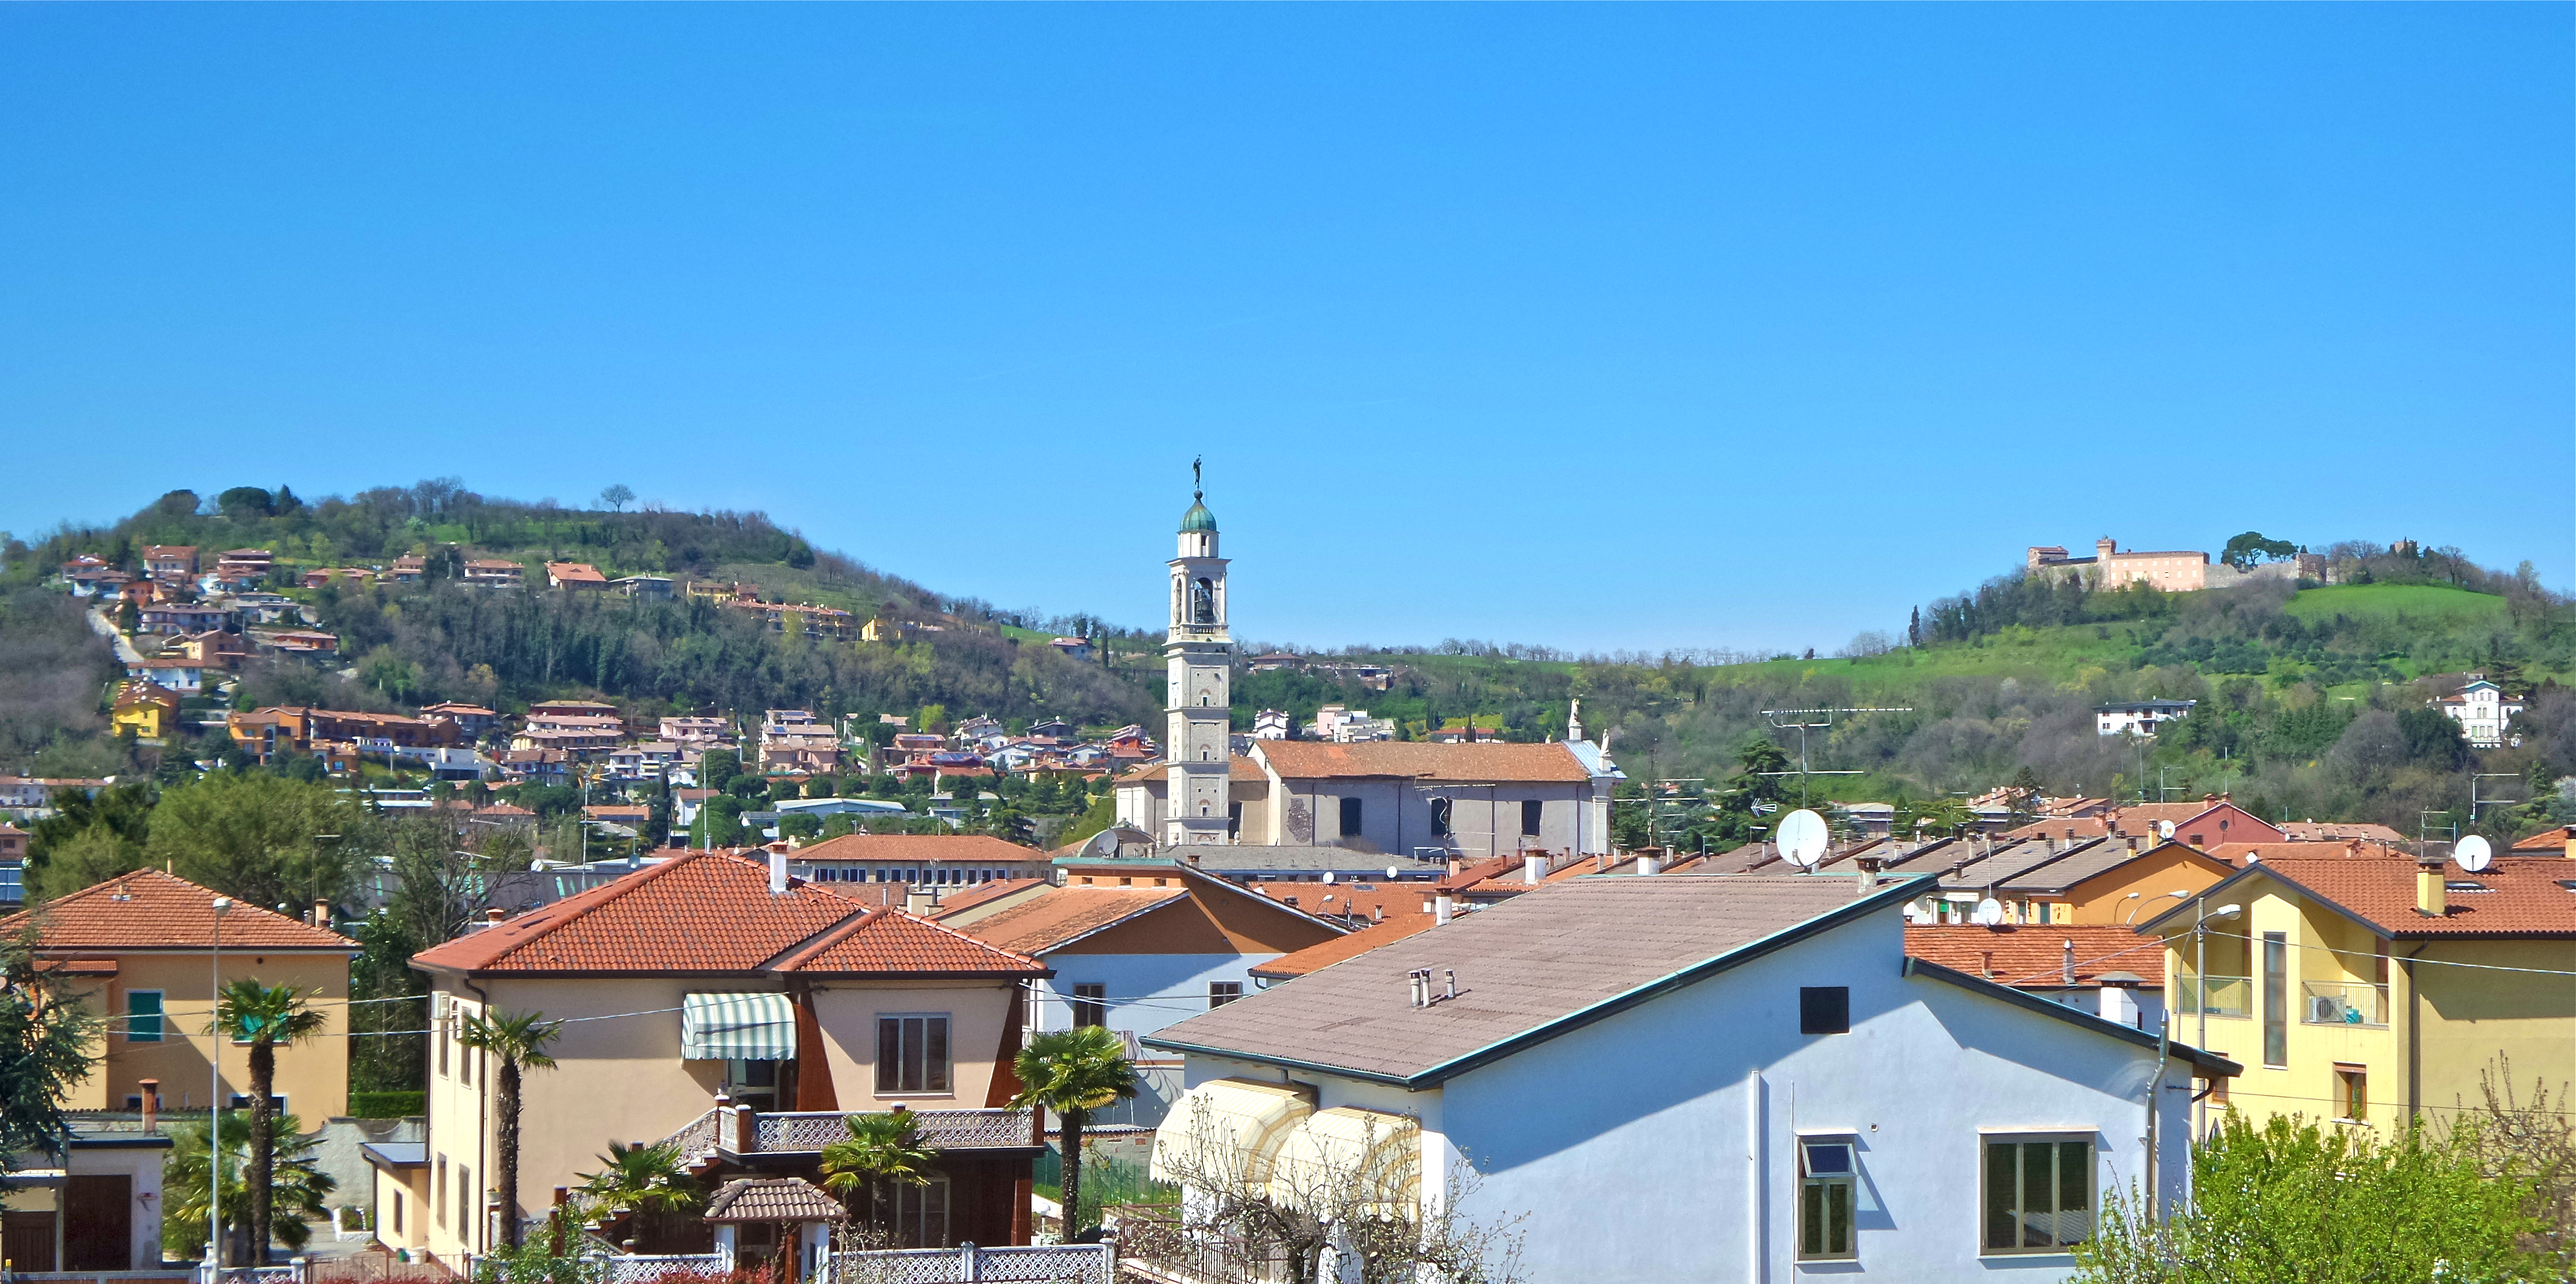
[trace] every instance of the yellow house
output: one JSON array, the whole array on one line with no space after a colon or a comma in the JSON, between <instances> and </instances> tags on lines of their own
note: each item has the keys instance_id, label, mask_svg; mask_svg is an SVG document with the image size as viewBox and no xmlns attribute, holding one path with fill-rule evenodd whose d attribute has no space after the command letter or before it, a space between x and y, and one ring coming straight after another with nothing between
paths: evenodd
<instances>
[{"instance_id":1,"label":"yellow house","mask_svg":"<svg viewBox=\"0 0 2576 1284\"><path fill-rule=\"evenodd\" d=\"M278 1049L273 1094L309 1128L347 1112L348 963L360 947L346 938L270 911L234 902L219 920L212 907L220 893L160 871L143 870L113 878L0 921L0 932L14 933L33 923L38 931L38 958L76 979L79 993L108 1020L89 1074L66 1104L74 1110L140 1110L146 1081L155 1083L162 1110L204 1109L211 1092L229 1108L247 1105L249 1058L240 1044L218 1044L210 1032L215 986L251 977L266 985L294 985L326 1018L321 1034Z\"/></svg>"},{"instance_id":2,"label":"yellow house","mask_svg":"<svg viewBox=\"0 0 2576 1284\"><path fill-rule=\"evenodd\" d=\"M2514 1077L2525 1089L2536 1076L2561 1095L2569 1090L2570 1048L2576 1046L2576 863L2564 858L2500 857L2480 872L2328 847L2336 855L2264 858L2140 927L2166 941L2175 1037L2241 1061L2246 1070L2213 1099L2258 1116L2296 1113L2393 1129L2419 1115L2435 1120L2481 1098L2480 1074L2509 1059Z\"/></svg>"},{"instance_id":3,"label":"yellow house","mask_svg":"<svg viewBox=\"0 0 2576 1284\"><path fill-rule=\"evenodd\" d=\"M169 734L176 720L180 702L177 694L149 681L131 680L121 684L114 702L111 715L112 731L120 733L130 731L139 739L161 739Z\"/></svg>"},{"instance_id":4,"label":"yellow house","mask_svg":"<svg viewBox=\"0 0 2576 1284\"><path fill-rule=\"evenodd\" d=\"M2070 854L1998 883L1993 894L2015 912L2014 921L2028 924L2127 925L2148 919L2233 874L2232 865L2178 841L2167 841L2143 850L2132 842L2110 840L2079 847Z\"/></svg>"}]
</instances>

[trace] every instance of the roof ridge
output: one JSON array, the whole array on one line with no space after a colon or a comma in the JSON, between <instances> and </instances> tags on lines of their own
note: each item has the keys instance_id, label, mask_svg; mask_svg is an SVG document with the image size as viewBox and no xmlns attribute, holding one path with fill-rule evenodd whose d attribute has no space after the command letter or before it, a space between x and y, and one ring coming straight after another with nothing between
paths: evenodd
<instances>
[{"instance_id":1,"label":"roof ridge","mask_svg":"<svg viewBox=\"0 0 2576 1284\"><path fill-rule=\"evenodd\" d=\"M722 853L701 849L655 864L533 910L515 921L515 925L530 931L523 938L500 949L469 970L488 969L578 919L700 859ZM419 952L415 957L428 957L461 942L473 941L478 934L463 934ZM496 926L514 925L509 919Z\"/></svg>"}]
</instances>

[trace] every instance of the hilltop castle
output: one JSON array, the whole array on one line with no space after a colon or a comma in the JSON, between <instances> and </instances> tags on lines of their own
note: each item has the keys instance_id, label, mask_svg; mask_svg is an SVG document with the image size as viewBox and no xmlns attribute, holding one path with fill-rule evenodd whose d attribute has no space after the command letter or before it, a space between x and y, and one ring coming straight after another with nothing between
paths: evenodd
<instances>
[{"instance_id":1,"label":"hilltop castle","mask_svg":"<svg viewBox=\"0 0 2576 1284\"><path fill-rule=\"evenodd\" d=\"M2114 539L2106 535L2097 540L2095 557L2071 558L2062 546L2030 546L2026 551L2026 575L2080 575L2098 589L2116 590L2141 581L2163 592L2189 592L2267 579L2324 578L2325 558L2303 552L2287 560L2259 565L2246 572L2213 560L2205 551L2120 551Z\"/></svg>"}]
</instances>

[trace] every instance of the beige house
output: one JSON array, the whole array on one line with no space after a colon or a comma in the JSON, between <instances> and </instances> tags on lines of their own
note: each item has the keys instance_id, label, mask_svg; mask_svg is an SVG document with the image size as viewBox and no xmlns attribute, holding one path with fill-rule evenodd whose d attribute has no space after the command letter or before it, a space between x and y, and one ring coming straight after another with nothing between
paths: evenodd
<instances>
[{"instance_id":1,"label":"beige house","mask_svg":"<svg viewBox=\"0 0 2576 1284\"><path fill-rule=\"evenodd\" d=\"M120 876L0 921L0 932L14 933L32 922L39 932L39 958L78 979L80 991L108 1021L92 1070L67 1104L78 1110L141 1110L144 1080L157 1081L163 1109L203 1109L210 1091L211 1058L221 1051L221 1092L227 1107L247 1106L247 1054L230 1043L219 1049L210 1030L215 986L251 977L266 985L292 985L311 999L327 1021L320 1035L277 1050L274 1092L308 1127L347 1111L347 1013L349 960L360 946L336 934L254 906L234 902L219 922L212 906L220 893L160 871L143 870Z\"/></svg>"},{"instance_id":2,"label":"beige house","mask_svg":"<svg viewBox=\"0 0 2576 1284\"><path fill-rule=\"evenodd\" d=\"M416 1171L379 1161L379 1196L403 1195L412 1245L451 1265L498 1242L501 1217L542 1215L554 1187L575 1185L613 1142L677 1139L710 1187L728 1174L813 1175L821 1143L843 1135L844 1113L914 1110L942 1159L935 1181L898 1210L899 1238L920 1245L1027 1243L1028 1182L1038 1146L1030 1116L1005 1107L1017 1087L1008 1068L1023 1026L1023 986L1048 974L1042 964L922 919L791 876L782 850L759 860L722 852L689 854L430 949L412 960L432 981L426 1141ZM525 1076L519 1190L493 1191L496 1145L492 1066L455 1039L460 1021L491 1011L532 1012L566 1022L551 1052L559 1066ZM646 1251L708 1251L705 1243L646 1244Z\"/></svg>"},{"instance_id":3,"label":"beige house","mask_svg":"<svg viewBox=\"0 0 2576 1284\"><path fill-rule=\"evenodd\" d=\"M1589 855L1610 850L1609 801L1622 773L1590 742L1433 744L1416 742L1331 743L1256 739L1247 754L1233 756L1225 778L1232 842L1260 846L1337 846L1378 854L1475 861L1535 848ZM1161 771L1148 767L1121 779L1116 790L1119 822L1145 832L1162 833L1167 790Z\"/></svg>"}]
</instances>

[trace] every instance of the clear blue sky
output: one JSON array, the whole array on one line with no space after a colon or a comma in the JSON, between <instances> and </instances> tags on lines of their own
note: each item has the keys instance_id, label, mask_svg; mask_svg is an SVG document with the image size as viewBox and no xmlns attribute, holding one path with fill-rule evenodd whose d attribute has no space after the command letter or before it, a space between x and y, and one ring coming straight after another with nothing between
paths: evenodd
<instances>
[{"instance_id":1,"label":"clear blue sky","mask_svg":"<svg viewBox=\"0 0 2576 1284\"><path fill-rule=\"evenodd\" d=\"M579 501L614 481L675 507L760 507L818 541L952 593L1152 623L1193 454L1206 454L1243 634L1310 644L1482 637L1600 648L1832 646L2015 563L2030 542L2211 549L2245 528L2303 542L2409 536L2576 583L2569 6L919 7L78 7L0 6L0 528L118 516L167 488L289 483L306 495L454 473L485 493Z\"/></svg>"}]
</instances>

